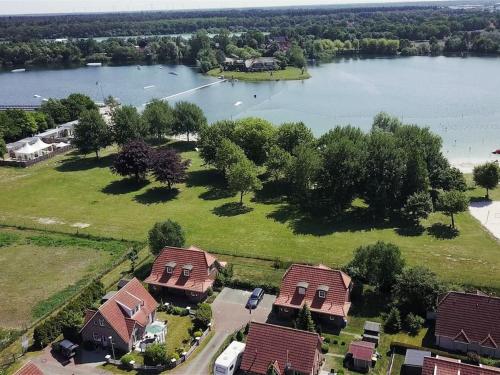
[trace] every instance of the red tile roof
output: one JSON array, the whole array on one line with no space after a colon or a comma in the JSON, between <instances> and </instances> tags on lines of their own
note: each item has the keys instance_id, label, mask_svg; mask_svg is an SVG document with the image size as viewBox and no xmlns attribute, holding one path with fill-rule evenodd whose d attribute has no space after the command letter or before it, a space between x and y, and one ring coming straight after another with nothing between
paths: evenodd
<instances>
[{"instance_id":1,"label":"red tile roof","mask_svg":"<svg viewBox=\"0 0 500 375\"><path fill-rule=\"evenodd\" d=\"M367 361L371 361L375 348L375 344L371 342L363 341L355 341L350 343L348 353L351 353L354 359L357 359Z\"/></svg>"},{"instance_id":2,"label":"red tile roof","mask_svg":"<svg viewBox=\"0 0 500 375\"><path fill-rule=\"evenodd\" d=\"M321 340L318 334L265 323L251 322L240 369L255 374L266 374L267 370L271 365L283 372L287 367L287 363L291 364L291 368L301 373L308 374L312 374L318 363L319 359L321 344Z\"/></svg>"},{"instance_id":3,"label":"red tile roof","mask_svg":"<svg viewBox=\"0 0 500 375\"><path fill-rule=\"evenodd\" d=\"M14 375L44 375L44 374L35 364L30 361L31 362L28 362L15 373Z\"/></svg>"},{"instance_id":4,"label":"red tile roof","mask_svg":"<svg viewBox=\"0 0 500 375\"><path fill-rule=\"evenodd\" d=\"M144 281L149 284L198 292L204 292L213 285L214 278L214 274L210 275L208 269L217 260L214 256L198 248L192 246L188 249L172 247L167 247L162 250L154 262L150 276ZM183 275L183 266L192 265L189 277ZM171 274L166 273L167 263L174 262L175 266Z\"/></svg>"},{"instance_id":5,"label":"red tile roof","mask_svg":"<svg viewBox=\"0 0 500 375\"><path fill-rule=\"evenodd\" d=\"M422 375L500 375L500 368L495 368L487 366L478 366L461 363L460 361L444 357L437 356L439 357L425 357L423 362Z\"/></svg>"},{"instance_id":6,"label":"red tile roof","mask_svg":"<svg viewBox=\"0 0 500 375\"><path fill-rule=\"evenodd\" d=\"M450 338L457 341L468 343L479 343L480 345L495 348L500 347L500 298L483 295L473 294L458 292L449 292L440 298L437 308L436 327L435 332L436 336L441 336Z\"/></svg>"},{"instance_id":7,"label":"red tile roof","mask_svg":"<svg viewBox=\"0 0 500 375\"><path fill-rule=\"evenodd\" d=\"M133 278L124 286L113 295L110 299L103 303L97 311L88 310L85 316L84 330L87 324L96 314L100 314L114 330L125 342L129 342L134 328L136 324L145 327L148 323L148 316L157 309L158 304L155 300L143 286L137 278ZM126 306L132 309L137 306L140 306L139 310L131 317L128 316L122 306Z\"/></svg>"},{"instance_id":8,"label":"red tile roof","mask_svg":"<svg viewBox=\"0 0 500 375\"><path fill-rule=\"evenodd\" d=\"M276 298L275 305L286 307L299 308L306 302L312 311L337 316L346 317L350 308L349 295L349 289L351 282L351 278L343 272L338 270L334 270L324 265L312 266L307 265L293 264L286 272L283 276L278 297ZM305 295L298 294L297 283L306 282L308 285ZM326 298L320 298L318 294L318 286L327 287Z\"/></svg>"}]
</instances>

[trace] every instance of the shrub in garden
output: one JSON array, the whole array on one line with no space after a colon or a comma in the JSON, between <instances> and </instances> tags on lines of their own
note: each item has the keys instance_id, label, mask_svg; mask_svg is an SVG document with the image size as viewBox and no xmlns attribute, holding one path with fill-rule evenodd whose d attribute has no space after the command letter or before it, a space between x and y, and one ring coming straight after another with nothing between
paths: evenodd
<instances>
[{"instance_id":1,"label":"shrub in garden","mask_svg":"<svg viewBox=\"0 0 500 375\"><path fill-rule=\"evenodd\" d=\"M123 355L120 360L121 364L125 366L130 366L130 362L135 359L134 358L130 353Z\"/></svg>"},{"instance_id":2,"label":"shrub in garden","mask_svg":"<svg viewBox=\"0 0 500 375\"><path fill-rule=\"evenodd\" d=\"M384 323L384 330L389 333L395 333L401 330L401 321L400 312L396 307L392 307L389 313L386 317Z\"/></svg>"},{"instance_id":3,"label":"shrub in garden","mask_svg":"<svg viewBox=\"0 0 500 375\"><path fill-rule=\"evenodd\" d=\"M198 307L195 314L194 324L196 328L201 329L203 330L207 328L209 323L211 322L212 316L212 312L211 307L209 304L205 303L201 303Z\"/></svg>"},{"instance_id":4,"label":"shrub in garden","mask_svg":"<svg viewBox=\"0 0 500 375\"><path fill-rule=\"evenodd\" d=\"M165 365L167 362L167 349L165 344L154 343L154 344L149 345L146 349L144 353L144 364L153 366L160 365Z\"/></svg>"},{"instance_id":5,"label":"shrub in garden","mask_svg":"<svg viewBox=\"0 0 500 375\"><path fill-rule=\"evenodd\" d=\"M193 333L194 338L198 338L202 336L203 335L202 331L198 330Z\"/></svg>"},{"instance_id":6,"label":"shrub in garden","mask_svg":"<svg viewBox=\"0 0 500 375\"><path fill-rule=\"evenodd\" d=\"M243 332L242 331L238 331L236 334L236 340L240 342L242 342L244 338Z\"/></svg>"},{"instance_id":7,"label":"shrub in garden","mask_svg":"<svg viewBox=\"0 0 500 375\"><path fill-rule=\"evenodd\" d=\"M405 319L405 323L409 333L413 335L417 335L420 330L425 322L425 321L421 316L413 314L414 313L409 313Z\"/></svg>"},{"instance_id":8,"label":"shrub in garden","mask_svg":"<svg viewBox=\"0 0 500 375\"><path fill-rule=\"evenodd\" d=\"M321 350L323 354L327 353L329 351L329 347L328 343L325 342L321 344Z\"/></svg>"}]
</instances>

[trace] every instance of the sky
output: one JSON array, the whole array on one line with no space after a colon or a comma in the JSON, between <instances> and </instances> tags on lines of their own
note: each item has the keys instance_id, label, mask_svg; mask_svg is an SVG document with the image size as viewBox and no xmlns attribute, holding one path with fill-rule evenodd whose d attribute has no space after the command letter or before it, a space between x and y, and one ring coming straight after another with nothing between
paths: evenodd
<instances>
[{"instance_id":1,"label":"sky","mask_svg":"<svg viewBox=\"0 0 500 375\"><path fill-rule=\"evenodd\" d=\"M227 8L262 7L281 6L316 5L366 3L379 3L404 2L401 0L82 0L0 0L0 15L19 14L75 13L102 12L167 10L196 9Z\"/></svg>"}]
</instances>

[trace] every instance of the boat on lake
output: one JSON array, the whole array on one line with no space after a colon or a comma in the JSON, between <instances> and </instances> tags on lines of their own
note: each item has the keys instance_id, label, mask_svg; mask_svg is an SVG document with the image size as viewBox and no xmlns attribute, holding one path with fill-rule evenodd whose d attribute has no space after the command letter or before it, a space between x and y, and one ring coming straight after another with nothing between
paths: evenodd
<instances>
[{"instance_id":1,"label":"boat on lake","mask_svg":"<svg viewBox=\"0 0 500 375\"><path fill-rule=\"evenodd\" d=\"M13 73L25 72L26 70L25 68L22 68L18 69L14 69L10 71Z\"/></svg>"},{"instance_id":2,"label":"boat on lake","mask_svg":"<svg viewBox=\"0 0 500 375\"><path fill-rule=\"evenodd\" d=\"M89 67L101 67L102 65L102 63L98 62L92 62L85 64Z\"/></svg>"}]
</instances>

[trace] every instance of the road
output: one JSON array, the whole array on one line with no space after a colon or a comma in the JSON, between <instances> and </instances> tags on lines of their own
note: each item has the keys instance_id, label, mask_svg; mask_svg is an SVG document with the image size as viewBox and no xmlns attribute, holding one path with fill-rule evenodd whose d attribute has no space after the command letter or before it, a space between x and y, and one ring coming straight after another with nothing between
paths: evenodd
<instances>
[{"instance_id":1,"label":"road","mask_svg":"<svg viewBox=\"0 0 500 375\"><path fill-rule=\"evenodd\" d=\"M253 320L261 322L265 322L268 316L271 311L275 296L269 295L265 295L258 308L251 313L245 308L245 304L248 299L250 292L234 289L224 288L212 304L212 309L214 317L214 326L215 332L212 338L204 348L192 358L171 373L178 375L204 375L209 374L209 365L211 360L228 335L245 325L249 321Z\"/></svg>"}]
</instances>

